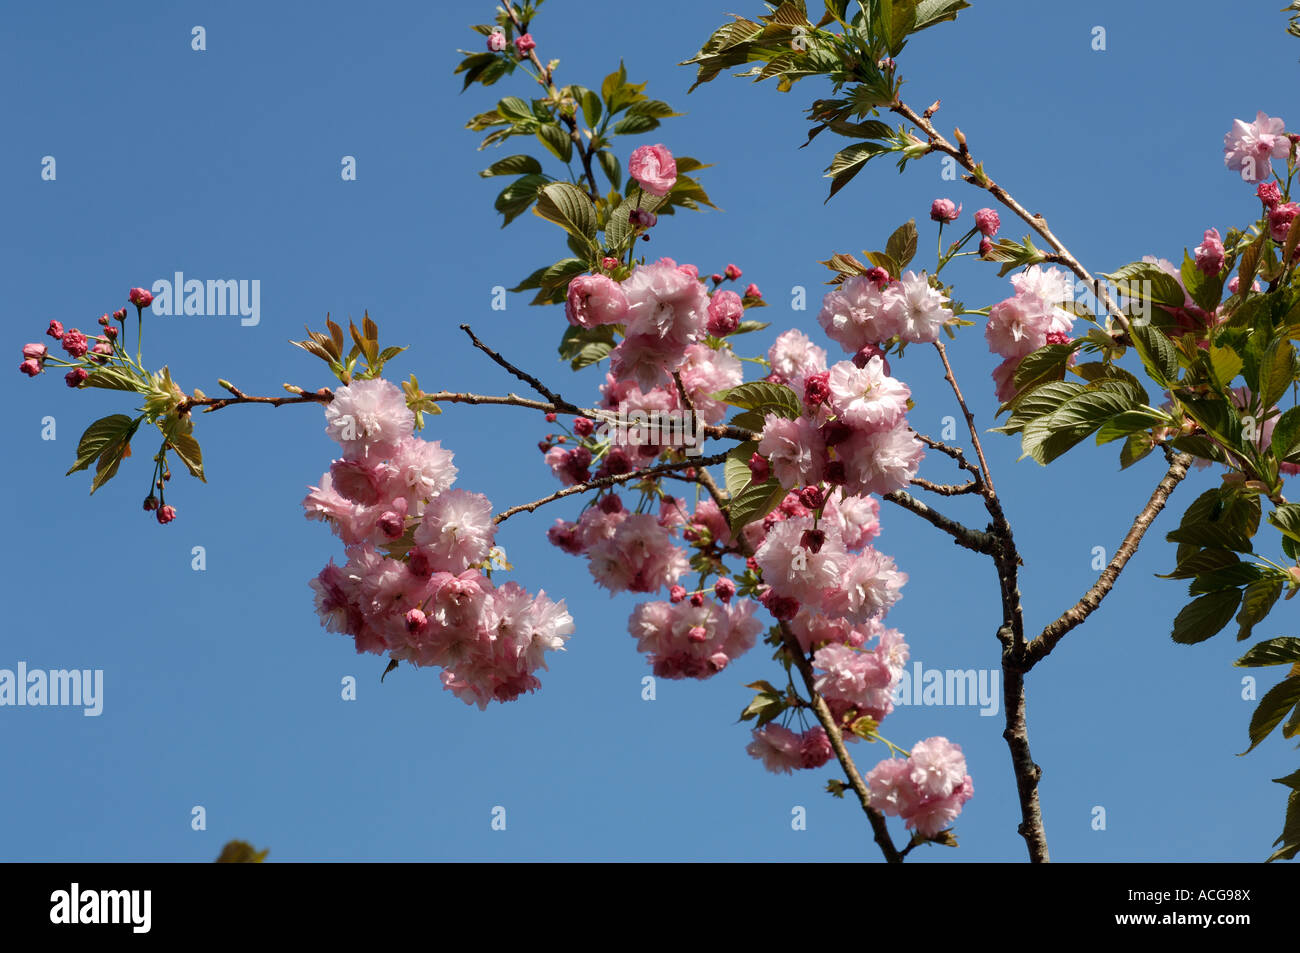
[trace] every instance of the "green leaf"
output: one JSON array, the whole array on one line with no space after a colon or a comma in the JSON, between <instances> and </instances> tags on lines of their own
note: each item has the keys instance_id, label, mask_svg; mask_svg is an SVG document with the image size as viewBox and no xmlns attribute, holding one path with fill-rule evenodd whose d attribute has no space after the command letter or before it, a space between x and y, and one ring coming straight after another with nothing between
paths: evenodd
<instances>
[{"instance_id":1,"label":"green leaf","mask_svg":"<svg viewBox=\"0 0 1300 953\"><path fill-rule=\"evenodd\" d=\"M1283 591L1284 581L1279 575L1268 575L1247 585L1243 592L1240 612L1236 620L1239 626L1238 641L1245 641L1251 634L1253 627L1266 617Z\"/></svg>"},{"instance_id":2,"label":"green leaf","mask_svg":"<svg viewBox=\"0 0 1300 953\"><path fill-rule=\"evenodd\" d=\"M509 96L499 101L495 110L500 116L513 121L534 121L536 117L529 103L519 97Z\"/></svg>"},{"instance_id":3,"label":"green leaf","mask_svg":"<svg viewBox=\"0 0 1300 953\"><path fill-rule=\"evenodd\" d=\"M114 414L95 421L84 431L78 445L76 462L66 475L86 469L108 446L134 430L138 423L126 415Z\"/></svg>"},{"instance_id":4,"label":"green leaf","mask_svg":"<svg viewBox=\"0 0 1300 953\"><path fill-rule=\"evenodd\" d=\"M1274 406L1291 385L1295 378L1295 352L1290 342L1286 340L1279 340L1272 343L1265 352L1259 367L1259 381L1253 391L1261 397L1262 405L1266 410Z\"/></svg>"},{"instance_id":5,"label":"green leaf","mask_svg":"<svg viewBox=\"0 0 1300 953\"><path fill-rule=\"evenodd\" d=\"M724 480L726 489L729 495L734 498L752 481L752 476L749 466L749 461L757 449L757 441L745 441L732 448L727 454L724 464Z\"/></svg>"},{"instance_id":6,"label":"green leaf","mask_svg":"<svg viewBox=\"0 0 1300 953\"><path fill-rule=\"evenodd\" d=\"M179 433L168 438L168 444L184 464L191 475L206 483L206 479L204 475L201 449L196 439L189 433Z\"/></svg>"},{"instance_id":7,"label":"green leaf","mask_svg":"<svg viewBox=\"0 0 1300 953\"><path fill-rule=\"evenodd\" d=\"M1274 455L1278 461L1284 461L1300 444L1300 407L1294 407L1281 414L1276 423L1272 434L1271 445Z\"/></svg>"},{"instance_id":8,"label":"green leaf","mask_svg":"<svg viewBox=\"0 0 1300 953\"><path fill-rule=\"evenodd\" d=\"M544 187L538 195L534 213L559 225L572 235L594 240L597 229L597 217L595 208L583 190L569 183L555 182Z\"/></svg>"},{"instance_id":9,"label":"green leaf","mask_svg":"<svg viewBox=\"0 0 1300 953\"><path fill-rule=\"evenodd\" d=\"M527 210L538 197L540 190L551 181L545 176L540 174L527 174L505 187L498 196L494 204L495 209L504 215L503 227Z\"/></svg>"},{"instance_id":10,"label":"green leaf","mask_svg":"<svg viewBox=\"0 0 1300 953\"><path fill-rule=\"evenodd\" d=\"M1174 579L1192 578L1202 574L1234 565L1240 565L1239 557L1230 550L1210 548L1199 551L1179 561L1175 570L1168 574L1157 574L1159 578Z\"/></svg>"},{"instance_id":11,"label":"green leaf","mask_svg":"<svg viewBox=\"0 0 1300 953\"><path fill-rule=\"evenodd\" d=\"M543 168L538 160L529 155L520 154L510 156L497 161L487 169L480 172L480 176L485 178L499 175L541 173Z\"/></svg>"},{"instance_id":12,"label":"green leaf","mask_svg":"<svg viewBox=\"0 0 1300 953\"><path fill-rule=\"evenodd\" d=\"M803 409L799 398L792 389L785 385L764 381L751 381L712 395L713 399L742 409L775 414L791 419L799 418Z\"/></svg>"},{"instance_id":13,"label":"green leaf","mask_svg":"<svg viewBox=\"0 0 1300 953\"><path fill-rule=\"evenodd\" d=\"M1056 410L1068 399L1086 391L1085 385L1071 381L1053 381L1021 392L1011 401L999 408L999 413L1010 408L1012 413L1003 427L994 429L1006 433L1019 433L1028 422Z\"/></svg>"},{"instance_id":14,"label":"green leaf","mask_svg":"<svg viewBox=\"0 0 1300 953\"><path fill-rule=\"evenodd\" d=\"M562 359L570 361L571 369L578 370L598 362L608 355L616 344L615 332L613 326L602 325L592 328L570 326L564 334L559 347L559 352Z\"/></svg>"},{"instance_id":15,"label":"green leaf","mask_svg":"<svg viewBox=\"0 0 1300 953\"><path fill-rule=\"evenodd\" d=\"M748 524L765 516L779 504L787 492L774 477L763 484L747 486L731 500L729 507L730 525L733 534L738 534Z\"/></svg>"},{"instance_id":16,"label":"green leaf","mask_svg":"<svg viewBox=\"0 0 1300 953\"><path fill-rule=\"evenodd\" d=\"M90 491L92 495L96 490L115 476L122 460L131 453L129 443L144 416L135 419L125 431L106 445L100 454Z\"/></svg>"},{"instance_id":17,"label":"green leaf","mask_svg":"<svg viewBox=\"0 0 1300 953\"><path fill-rule=\"evenodd\" d=\"M583 113L584 119L588 127L594 129L602 115L602 100L596 92L591 90L584 90L580 97L580 102Z\"/></svg>"},{"instance_id":18,"label":"green leaf","mask_svg":"<svg viewBox=\"0 0 1300 953\"><path fill-rule=\"evenodd\" d=\"M1063 344L1049 344L1024 356L1016 368L1014 378L1015 387L1019 391L1043 383L1062 380L1070 358L1081 341Z\"/></svg>"},{"instance_id":19,"label":"green leaf","mask_svg":"<svg viewBox=\"0 0 1300 953\"><path fill-rule=\"evenodd\" d=\"M833 179L827 202L862 170L870 159L890 150L888 145L873 141L852 144L835 155L825 175Z\"/></svg>"},{"instance_id":20,"label":"green leaf","mask_svg":"<svg viewBox=\"0 0 1300 953\"><path fill-rule=\"evenodd\" d=\"M1300 504L1292 503L1287 503L1278 506L1269 514L1268 521L1285 535L1300 542Z\"/></svg>"},{"instance_id":21,"label":"green leaf","mask_svg":"<svg viewBox=\"0 0 1300 953\"><path fill-rule=\"evenodd\" d=\"M1148 434L1144 432L1130 434L1126 439L1121 449L1120 460L1121 470L1126 469L1147 456L1154 450L1155 446Z\"/></svg>"},{"instance_id":22,"label":"green leaf","mask_svg":"<svg viewBox=\"0 0 1300 953\"><path fill-rule=\"evenodd\" d=\"M762 322L754 320L746 320L740 322L730 336L762 330L770 327L770 322Z\"/></svg>"},{"instance_id":23,"label":"green leaf","mask_svg":"<svg viewBox=\"0 0 1300 953\"><path fill-rule=\"evenodd\" d=\"M1185 250L1184 258L1180 271L1187 292L1198 306L1208 312L1213 312L1218 306L1222 298L1223 280L1219 275L1207 275L1198 269L1194 260Z\"/></svg>"},{"instance_id":24,"label":"green leaf","mask_svg":"<svg viewBox=\"0 0 1300 953\"><path fill-rule=\"evenodd\" d=\"M86 380L82 382L81 387L92 387L142 393L147 389L137 377L125 368L114 366L104 366L92 371Z\"/></svg>"},{"instance_id":25,"label":"green leaf","mask_svg":"<svg viewBox=\"0 0 1300 953\"><path fill-rule=\"evenodd\" d=\"M602 150L596 154L599 164L614 190L621 188L622 176L621 168L619 159L610 150Z\"/></svg>"},{"instance_id":26,"label":"green leaf","mask_svg":"<svg viewBox=\"0 0 1300 953\"><path fill-rule=\"evenodd\" d=\"M1148 446L1152 446L1146 432L1155 426L1170 423L1166 416L1149 408L1139 408L1123 412L1107 420L1097 432L1096 443L1100 445L1134 434L1143 436Z\"/></svg>"},{"instance_id":27,"label":"green leaf","mask_svg":"<svg viewBox=\"0 0 1300 953\"><path fill-rule=\"evenodd\" d=\"M910 220L892 233L887 242L886 252L897 264L898 268L906 268L914 257L917 249L918 231L914 220Z\"/></svg>"},{"instance_id":28,"label":"green leaf","mask_svg":"<svg viewBox=\"0 0 1300 953\"><path fill-rule=\"evenodd\" d=\"M1022 438L1022 453L1045 465L1063 454L1095 431L1106 421L1131 408L1133 401L1132 394L1109 381L1095 389L1076 394L1065 401L1054 411L1031 421L1026 425Z\"/></svg>"},{"instance_id":29,"label":"green leaf","mask_svg":"<svg viewBox=\"0 0 1300 953\"><path fill-rule=\"evenodd\" d=\"M1261 579L1262 572L1257 566L1242 562L1235 562L1229 565L1203 572L1196 577L1189 587L1189 594L1196 595L1232 588L1238 588L1252 584ZM1243 613L1247 609L1243 601Z\"/></svg>"},{"instance_id":30,"label":"green leaf","mask_svg":"<svg viewBox=\"0 0 1300 953\"><path fill-rule=\"evenodd\" d=\"M1179 365L1177 351L1164 333L1148 324L1138 325L1131 325L1131 335L1135 342L1141 359L1148 372L1157 383L1166 387L1174 383L1177 379Z\"/></svg>"},{"instance_id":31,"label":"green leaf","mask_svg":"<svg viewBox=\"0 0 1300 953\"><path fill-rule=\"evenodd\" d=\"M1184 644L1194 644L1208 639L1224 628L1234 615L1241 600L1241 593L1233 588L1204 595L1185 606L1174 620L1172 636L1174 641Z\"/></svg>"},{"instance_id":32,"label":"green leaf","mask_svg":"<svg viewBox=\"0 0 1300 953\"><path fill-rule=\"evenodd\" d=\"M538 128L536 135L545 147L561 161L567 163L572 159L573 143L570 134L557 123L544 124Z\"/></svg>"},{"instance_id":33,"label":"green leaf","mask_svg":"<svg viewBox=\"0 0 1300 953\"><path fill-rule=\"evenodd\" d=\"M1300 662L1300 638L1292 637L1279 637L1256 644L1233 664L1239 667L1260 667L1284 664L1292 664Z\"/></svg>"},{"instance_id":34,"label":"green leaf","mask_svg":"<svg viewBox=\"0 0 1300 953\"><path fill-rule=\"evenodd\" d=\"M1272 688L1264 695L1252 716L1249 728L1250 746L1243 754L1247 754L1262 742L1282 720L1293 707L1300 703L1300 677L1288 677Z\"/></svg>"}]
</instances>

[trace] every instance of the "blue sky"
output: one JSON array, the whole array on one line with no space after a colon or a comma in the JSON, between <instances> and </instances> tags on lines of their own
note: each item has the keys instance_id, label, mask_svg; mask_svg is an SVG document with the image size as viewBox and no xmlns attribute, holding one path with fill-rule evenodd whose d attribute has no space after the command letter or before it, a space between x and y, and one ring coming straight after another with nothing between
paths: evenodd
<instances>
[{"instance_id":1,"label":"blue sky","mask_svg":"<svg viewBox=\"0 0 1300 953\"><path fill-rule=\"evenodd\" d=\"M178 473L169 488L180 518L163 528L139 510L150 467L143 448L91 499L87 473L63 477L88 422L134 405L113 391L70 392L55 375L36 380L2 374L6 546L0 556L8 606L0 667L104 669L104 710L0 708L4 860L208 860L236 836L271 849L271 860L522 859L856 860L878 858L859 810L823 792L830 769L773 777L745 754L744 683L773 675L773 664L757 650L707 683L660 681L655 702L640 697L646 667L625 627L635 600L594 589L584 564L545 543L544 528L579 508L571 500L507 522L501 535L521 585L566 599L579 627L535 695L479 713L441 689L435 672L401 668L380 685L384 662L318 626L307 582L342 547L298 505L332 458L318 408L233 408L198 420L209 485ZM490 292L565 254L555 228L529 215L502 232L491 204L500 185L475 174L506 151L482 154L463 121L508 94L531 95L525 76L458 95L457 51L482 42L464 27L491 17L490 2L356 4L327 1L305 7L244 2L26 5L9 11L0 49L5 145L0 151L0 237L12 358L54 318L85 330L135 286L173 275L261 280L261 323L249 328L230 317L153 318L145 350L189 391L225 377L252 394L329 384L318 361L284 343L326 316L375 316L386 343L412 345L390 368L395 378L416 372L425 387L500 393L518 386L468 345L461 322L580 402L592 399L598 374L573 375L554 356L564 317L513 295L504 313L490 310ZM1290 114L1299 46L1272 3L1233 9L1206 2L1048 4L1001 0L914 38L899 61L915 108L942 97L938 127L960 126L992 176L1048 221L1087 266L1105 272L1149 253L1177 259L1208 228L1243 224L1257 209L1251 190L1222 167L1221 140L1233 117ZM1295 769L1291 748L1276 737L1243 759L1249 715L1230 634L1190 649L1170 641L1170 621L1186 599L1181 584L1152 578L1173 566L1167 513L1101 610L1029 677L1030 728L1051 851L1057 860L1262 860L1281 826L1285 790L1268 780ZM987 203L969 185L941 181L939 162L870 168L827 205L822 173L836 145L827 134L805 149L804 107L828 88L811 79L788 94L724 77L686 96L694 71L678 66L731 11L760 14L760 3L588 4L549 0L533 31L544 59L560 58L559 80L593 86L623 58L630 78L689 114L621 147L655 141L717 165L699 176L722 212L663 219L646 251L716 270L733 261L766 292L773 329L747 342L757 354L780 329L798 326L826 345L810 311L790 311L792 287L819 297L829 254L878 247L901 221L921 220L921 265L934 253L928 203L947 194L971 212ZM1026 563L1021 587L1030 631L1053 619L1091 584L1093 546L1112 551L1164 470L1155 457L1119 474L1115 448L1080 447L1047 471L1019 456L1014 439L990 435L990 461ZM990 564L890 506L879 543L912 578L891 617L925 667L996 669L997 586ZM968 708L900 707L881 729L901 745L940 733L963 745L977 791L957 824L960 850L923 849L917 862L1024 859L1003 721ZM545 494L553 485L533 446L547 426L523 409L450 407L424 434L456 452L460 486L486 493L500 509ZM928 351L917 348L894 368L914 389L913 426L933 433L955 409ZM950 349L982 426L993 426L992 357L975 327ZM990 267L957 263L950 271L967 305L988 305L1011 293ZM1250 83L1224 80L1223 50L1250 59ZM1178 512L1216 477L1198 473L1173 498ZM1289 634L1290 603L1279 604L1262 635ZM864 770L885 754L860 743L854 752ZM982 526L969 499L943 507ZM933 457L922 474L945 481L953 471ZM206 27L207 51L190 50L192 26ZM357 181L339 178L344 155L357 157ZM357 677L357 700L341 700L344 676ZM807 830L791 830L793 807L807 808ZM206 548L206 571L191 570L192 547ZM45 155L56 157L57 180L41 181ZM495 806L507 808L507 830L490 829ZM1093 26L1106 28L1106 51L1091 49ZM191 829L193 807L206 809L206 831ZM56 440L41 439L44 417L56 419ZM1092 830L1094 807L1106 809L1106 830Z\"/></svg>"}]
</instances>

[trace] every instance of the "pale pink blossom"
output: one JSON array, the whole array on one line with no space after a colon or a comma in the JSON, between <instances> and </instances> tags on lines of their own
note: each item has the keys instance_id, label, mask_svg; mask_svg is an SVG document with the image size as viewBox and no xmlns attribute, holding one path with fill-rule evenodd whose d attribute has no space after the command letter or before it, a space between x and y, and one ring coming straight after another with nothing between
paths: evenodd
<instances>
[{"instance_id":1,"label":"pale pink blossom","mask_svg":"<svg viewBox=\"0 0 1300 953\"><path fill-rule=\"evenodd\" d=\"M414 414L407 406L403 393L397 386L380 378L356 381L334 390L334 398L325 408L327 434L339 443L347 459L386 459L394 453L402 440L413 435Z\"/></svg>"},{"instance_id":2,"label":"pale pink blossom","mask_svg":"<svg viewBox=\"0 0 1300 953\"><path fill-rule=\"evenodd\" d=\"M899 296L901 317L899 335L903 341L918 343L932 343L938 340L940 329L955 320L953 313L946 306L947 300L941 292L931 287L924 271L919 275L908 270L897 284L891 284L889 291Z\"/></svg>"},{"instance_id":3,"label":"pale pink blossom","mask_svg":"<svg viewBox=\"0 0 1300 953\"><path fill-rule=\"evenodd\" d=\"M846 492L863 495L874 493L882 495L905 488L916 474L925 451L924 445L911 433L904 422L892 429L866 433L856 433L835 448L844 462Z\"/></svg>"},{"instance_id":4,"label":"pale pink blossom","mask_svg":"<svg viewBox=\"0 0 1300 953\"><path fill-rule=\"evenodd\" d=\"M767 414L758 446L758 453L766 458L773 473L781 485L787 488L820 483L823 473L824 447L821 434L815 423L805 416L793 420L773 414Z\"/></svg>"},{"instance_id":5,"label":"pale pink blossom","mask_svg":"<svg viewBox=\"0 0 1300 953\"><path fill-rule=\"evenodd\" d=\"M818 320L827 335L841 345L846 352L854 354L866 346L886 341L903 331L903 298L887 286L884 291L879 284L868 277L859 275L850 277L824 296Z\"/></svg>"},{"instance_id":6,"label":"pale pink blossom","mask_svg":"<svg viewBox=\"0 0 1300 953\"><path fill-rule=\"evenodd\" d=\"M790 329L778 336L768 352L768 358L771 368L770 380L780 383L788 383L807 375L819 373L827 370L827 355L825 350L817 346L804 334L796 329Z\"/></svg>"},{"instance_id":7,"label":"pale pink blossom","mask_svg":"<svg viewBox=\"0 0 1300 953\"><path fill-rule=\"evenodd\" d=\"M449 490L441 494L428 504L414 535L414 543L425 553L436 570L459 573L484 560L493 544L496 530L490 501L484 495L464 490Z\"/></svg>"},{"instance_id":8,"label":"pale pink blossom","mask_svg":"<svg viewBox=\"0 0 1300 953\"><path fill-rule=\"evenodd\" d=\"M1267 179L1271 173L1271 159L1287 159L1290 146L1283 119L1269 117L1260 110L1254 122L1248 123L1237 118L1224 138L1224 158L1225 166L1239 173L1244 181L1253 182Z\"/></svg>"},{"instance_id":9,"label":"pale pink blossom","mask_svg":"<svg viewBox=\"0 0 1300 953\"><path fill-rule=\"evenodd\" d=\"M743 368L740 361L729 349L714 350L704 345L692 345L686 349L683 361L677 368L684 388L690 398L696 414L709 424L720 422L726 415L727 405L713 399L712 394L737 386L743 382Z\"/></svg>"},{"instance_id":10,"label":"pale pink blossom","mask_svg":"<svg viewBox=\"0 0 1300 953\"><path fill-rule=\"evenodd\" d=\"M623 287L606 275L577 275L569 282L566 303L566 317L571 325L590 328L600 325L623 323L627 318L629 306Z\"/></svg>"},{"instance_id":11,"label":"pale pink blossom","mask_svg":"<svg viewBox=\"0 0 1300 953\"><path fill-rule=\"evenodd\" d=\"M745 750L753 757L762 761L765 769L771 772L790 774L793 770L803 768L802 739L792 731L774 723L769 723L762 728L752 730L752 740Z\"/></svg>"},{"instance_id":12,"label":"pale pink blossom","mask_svg":"<svg viewBox=\"0 0 1300 953\"><path fill-rule=\"evenodd\" d=\"M910 390L907 385L885 374L882 358L877 356L870 359L864 368L859 368L849 361L838 362L829 371L830 402L838 418L858 430L878 430L892 428L902 421L906 413Z\"/></svg>"}]
</instances>

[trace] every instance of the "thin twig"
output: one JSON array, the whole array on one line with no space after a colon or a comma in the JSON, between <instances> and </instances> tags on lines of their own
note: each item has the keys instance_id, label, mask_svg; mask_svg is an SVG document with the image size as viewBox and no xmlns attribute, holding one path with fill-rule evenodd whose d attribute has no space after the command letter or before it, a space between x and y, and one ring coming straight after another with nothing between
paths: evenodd
<instances>
[{"instance_id":1,"label":"thin twig","mask_svg":"<svg viewBox=\"0 0 1300 953\"><path fill-rule=\"evenodd\" d=\"M1146 532L1166 504L1169 497L1187 474L1192 458L1186 454L1173 452L1166 448L1169 463L1168 470L1153 492L1147 503L1137 515L1115 554L1092 587L1074 605L1046 627L1024 650L1023 667L1027 671L1048 655L1060 640L1071 630L1079 625L1098 608L1139 546Z\"/></svg>"},{"instance_id":2,"label":"thin twig","mask_svg":"<svg viewBox=\"0 0 1300 953\"><path fill-rule=\"evenodd\" d=\"M787 622L781 620L780 627L785 648L799 670L806 689L811 699L811 706L828 737L832 748L872 827L875 840L889 863L902 863L902 856L892 841L884 815L871 806L869 791L844 743L842 733L823 697L815 690L815 676L808 660Z\"/></svg>"},{"instance_id":3,"label":"thin twig","mask_svg":"<svg viewBox=\"0 0 1300 953\"><path fill-rule=\"evenodd\" d=\"M567 412L580 412L581 409L565 400L559 395L548 388L535 376L519 368L503 357L497 352L479 340L468 324L463 324L459 327L469 336L474 346L486 353L494 362L508 371L514 376L526 383L553 404L563 408Z\"/></svg>"},{"instance_id":4,"label":"thin twig","mask_svg":"<svg viewBox=\"0 0 1300 953\"><path fill-rule=\"evenodd\" d=\"M573 495L671 473L678 470L723 462L726 458L726 454L718 454L711 457L703 457L696 460L676 461L658 465L654 467L630 471L629 473L600 477L564 488L537 500L512 507L495 516L493 521L498 524L521 512L531 512L548 503Z\"/></svg>"},{"instance_id":5,"label":"thin twig","mask_svg":"<svg viewBox=\"0 0 1300 953\"><path fill-rule=\"evenodd\" d=\"M953 496L981 492L981 487L979 481L971 480L959 485L949 484L938 484L922 478L914 478L909 482L913 485L937 494L945 496Z\"/></svg>"}]
</instances>

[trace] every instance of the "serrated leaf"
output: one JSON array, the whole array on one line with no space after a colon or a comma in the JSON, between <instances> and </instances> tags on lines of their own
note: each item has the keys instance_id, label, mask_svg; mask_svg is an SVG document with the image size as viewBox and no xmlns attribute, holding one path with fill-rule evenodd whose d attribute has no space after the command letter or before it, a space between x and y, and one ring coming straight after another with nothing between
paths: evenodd
<instances>
[{"instance_id":1,"label":"serrated leaf","mask_svg":"<svg viewBox=\"0 0 1300 953\"><path fill-rule=\"evenodd\" d=\"M1142 432L1130 434L1126 439L1121 449L1120 460L1121 470L1126 469L1147 456L1154 450L1155 446L1148 434Z\"/></svg>"},{"instance_id":2,"label":"serrated leaf","mask_svg":"<svg viewBox=\"0 0 1300 953\"><path fill-rule=\"evenodd\" d=\"M79 440L76 462L66 475L86 469L111 443L133 430L133 419L125 415L115 414L97 420L88 426Z\"/></svg>"},{"instance_id":3,"label":"serrated leaf","mask_svg":"<svg viewBox=\"0 0 1300 953\"><path fill-rule=\"evenodd\" d=\"M757 450L757 441L745 441L732 448L727 454L724 464L724 482L728 495L734 498L752 481L752 474L749 467L749 462L752 456Z\"/></svg>"},{"instance_id":4,"label":"serrated leaf","mask_svg":"<svg viewBox=\"0 0 1300 953\"><path fill-rule=\"evenodd\" d=\"M494 208L504 216L503 228L529 208L538 197L539 193L550 181L544 174L529 174L523 176L504 188L495 201Z\"/></svg>"},{"instance_id":5,"label":"serrated leaf","mask_svg":"<svg viewBox=\"0 0 1300 953\"><path fill-rule=\"evenodd\" d=\"M1261 699L1251 719L1249 730L1251 745L1243 754L1247 754L1262 742L1283 719L1293 707L1300 703L1300 677L1288 677L1268 691Z\"/></svg>"},{"instance_id":6,"label":"serrated leaf","mask_svg":"<svg viewBox=\"0 0 1300 953\"><path fill-rule=\"evenodd\" d=\"M790 419L798 418L803 410L801 402L795 392L786 385L763 381L753 381L713 394L713 399L742 409L758 411L762 413L774 413Z\"/></svg>"},{"instance_id":7,"label":"serrated leaf","mask_svg":"<svg viewBox=\"0 0 1300 953\"><path fill-rule=\"evenodd\" d=\"M1233 617L1241 600L1241 592L1231 589L1206 594L1191 602L1180 611L1174 621L1172 635L1174 641L1184 644L1195 644L1210 638L1224 628Z\"/></svg>"},{"instance_id":8,"label":"serrated leaf","mask_svg":"<svg viewBox=\"0 0 1300 953\"><path fill-rule=\"evenodd\" d=\"M1173 579L1181 579L1190 578L1240 563L1239 557L1232 551L1224 549L1205 549L1195 553L1179 561L1175 570L1168 574L1157 574L1158 578Z\"/></svg>"},{"instance_id":9,"label":"serrated leaf","mask_svg":"<svg viewBox=\"0 0 1300 953\"><path fill-rule=\"evenodd\" d=\"M137 377L125 368L114 366L105 366L93 370L80 386L144 393L146 389Z\"/></svg>"},{"instance_id":10,"label":"serrated leaf","mask_svg":"<svg viewBox=\"0 0 1300 953\"><path fill-rule=\"evenodd\" d=\"M1292 637L1279 637L1256 644L1233 664L1239 667L1260 667L1284 664L1294 664L1300 661L1300 638Z\"/></svg>"},{"instance_id":11,"label":"serrated leaf","mask_svg":"<svg viewBox=\"0 0 1300 953\"><path fill-rule=\"evenodd\" d=\"M906 268L914 257L917 249L918 235L915 220L910 220L893 232L886 243L886 253L892 258L899 268Z\"/></svg>"},{"instance_id":12,"label":"serrated leaf","mask_svg":"<svg viewBox=\"0 0 1300 953\"><path fill-rule=\"evenodd\" d=\"M191 433L179 433L168 438L168 444L184 464L191 475L206 483L203 468L201 447Z\"/></svg>"},{"instance_id":13,"label":"serrated leaf","mask_svg":"<svg viewBox=\"0 0 1300 953\"><path fill-rule=\"evenodd\" d=\"M1251 634L1253 627L1266 617L1282 593L1284 584L1283 579L1276 575L1269 575L1248 584L1243 592L1240 612L1236 620L1239 626L1238 641L1245 641Z\"/></svg>"},{"instance_id":14,"label":"serrated leaf","mask_svg":"<svg viewBox=\"0 0 1300 953\"><path fill-rule=\"evenodd\" d=\"M107 444L100 454L90 491L91 495L99 488L115 476L122 460L130 455L130 440L142 418L138 418L124 434Z\"/></svg>"},{"instance_id":15,"label":"serrated leaf","mask_svg":"<svg viewBox=\"0 0 1300 953\"><path fill-rule=\"evenodd\" d=\"M548 123L540 126L536 132L537 137L547 149L561 161L567 163L572 159L573 143L570 134L557 123Z\"/></svg>"},{"instance_id":16,"label":"serrated leaf","mask_svg":"<svg viewBox=\"0 0 1300 953\"><path fill-rule=\"evenodd\" d=\"M505 157L492 164L488 169L482 171L478 174L483 178L509 174L536 174L542 172L542 167L540 162L533 156L522 154Z\"/></svg>"},{"instance_id":17,"label":"serrated leaf","mask_svg":"<svg viewBox=\"0 0 1300 953\"><path fill-rule=\"evenodd\" d=\"M1169 386L1177 380L1179 364L1176 350L1164 333L1148 324L1140 325L1131 325L1131 336L1135 341L1141 360L1154 380L1162 386Z\"/></svg>"},{"instance_id":18,"label":"serrated leaf","mask_svg":"<svg viewBox=\"0 0 1300 953\"><path fill-rule=\"evenodd\" d=\"M783 500L787 492L774 477L763 484L755 485L751 483L733 498L729 504L730 526L733 533L737 535L750 523L763 518Z\"/></svg>"},{"instance_id":19,"label":"serrated leaf","mask_svg":"<svg viewBox=\"0 0 1300 953\"><path fill-rule=\"evenodd\" d=\"M534 213L559 225L571 234L588 239L594 239L597 231L597 217L595 208L583 190L569 183L555 182L544 187L538 195Z\"/></svg>"},{"instance_id":20,"label":"serrated leaf","mask_svg":"<svg viewBox=\"0 0 1300 953\"><path fill-rule=\"evenodd\" d=\"M1300 444L1300 407L1294 407L1282 413L1274 427L1271 439L1272 450L1277 460L1282 461L1288 458Z\"/></svg>"},{"instance_id":21,"label":"serrated leaf","mask_svg":"<svg viewBox=\"0 0 1300 953\"><path fill-rule=\"evenodd\" d=\"M618 157L608 150L602 150L597 153L598 162L611 185L616 190L621 188L622 178L621 166Z\"/></svg>"}]
</instances>

